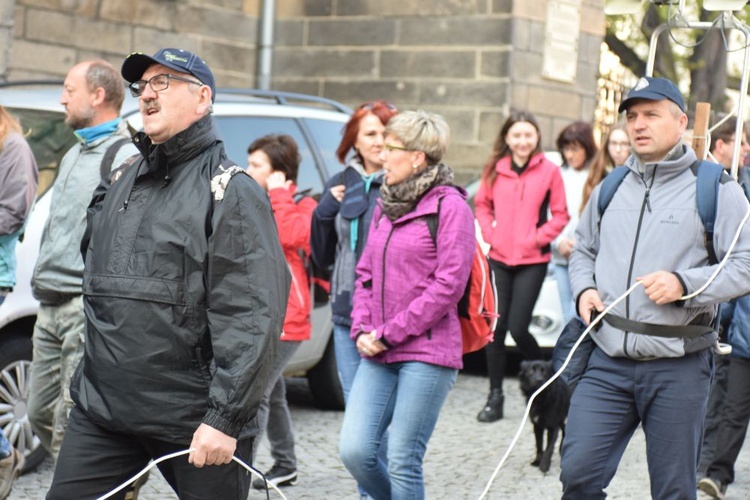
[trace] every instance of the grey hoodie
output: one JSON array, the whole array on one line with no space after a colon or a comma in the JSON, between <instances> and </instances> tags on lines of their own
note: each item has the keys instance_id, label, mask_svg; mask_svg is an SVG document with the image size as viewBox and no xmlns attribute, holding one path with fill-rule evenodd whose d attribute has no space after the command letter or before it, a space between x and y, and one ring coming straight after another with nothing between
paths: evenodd
<instances>
[{"instance_id":1,"label":"grey hoodie","mask_svg":"<svg viewBox=\"0 0 750 500\"><path fill-rule=\"evenodd\" d=\"M75 295L81 295L82 289L84 264L81 254L81 241L86 225L86 210L90 202L94 191L101 181L100 165L109 146L123 137L129 137L126 121L122 121L114 134L95 140L88 144L78 143L71 148L62 159L54 185L49 215L45 225L38 259L33 273L32 288L34 297L41 302L47 304L57 304ZM111 167L116 168L127 158L139 152L133 144L126 144L117 152Z\"/></svg>"},{"instance_id":2,"label":"grey hoodie","mask_svg":"<svg viewBox=\"0 0 750 500\"><path fill-rule=\"evenodd\" d=\"M576 299L587 289L596 288L605 306L612 303L643 275L661 270L675 272L688 294L700 288L715 270L717 265L709 265L707 252L703 241L704 231L696 206L696 179L690 167L697 158L692 149L679 143L662 162L643 164L634 152L625 164L632 171L624 179L603 215L599 226L597 205L601 185L594 190L576 231L577 244L570 260L571 288ZM747 222L725 266L704 292L694 298L665 305L657 305L647 297L642 287L638 287L612 310L613 314L641 322L669 325L688 325L705 313L710 319L716 316L717 304L750 292L750 231ZM668 357L679 357L712 345L718 336L714 332L694 339L667 338L624 332L602 321L600 330L592 335L595 342L609 356L643 360ZM749 206L740 185L725 175L720 183L714 238L716 253L720 260L724 257Z\"/></svg>"}]
</instances>

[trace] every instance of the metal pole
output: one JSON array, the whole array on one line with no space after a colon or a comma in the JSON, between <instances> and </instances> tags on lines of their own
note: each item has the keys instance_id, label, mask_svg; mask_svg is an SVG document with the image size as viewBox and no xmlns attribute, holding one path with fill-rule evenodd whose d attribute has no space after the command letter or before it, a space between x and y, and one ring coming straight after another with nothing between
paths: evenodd
<instances>
[{"instance_id":1,"label":"metal pole","mask_svg":"<svg viewBox=\"0 0 750 500\"><path fill-rule=\"evenodd\" d=\"M272 67L274 43L275 5L275 0L263 0L261 7L260 27L258 51L258 55L256 69L256 87L263 90L270 90L272 77Z\"/></svg>"},{"instance_id":2,"label":"metal pole","mask_svg":"<svg viewBox=\"0 0 750 500\"><path fill-rule=\"evenodd\" d=\"M725 21L718 27L712 22L688 22L686 26L673 26L673 28L680 28L709 30L713 28L720 29L735 29L742 32L745 38L743 64L737 109L732 114L738 117L735 130L735 141L732 160L731 174L736 180L738 173L738 161L741 147L744 122L742 118L750 80L750 27L729 13L723 13ZM665 23L656 28L652 35L650 44L646 70L646 76L652 76L654 67L657 44L659 35L669 28Z\"/></svg>"}]
</instances>

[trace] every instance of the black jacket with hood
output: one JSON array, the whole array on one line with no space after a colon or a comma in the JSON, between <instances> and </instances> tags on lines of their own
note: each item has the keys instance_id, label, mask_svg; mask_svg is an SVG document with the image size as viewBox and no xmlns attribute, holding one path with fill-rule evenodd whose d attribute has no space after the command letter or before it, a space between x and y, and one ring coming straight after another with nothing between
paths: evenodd
<instances>
[{"instance_id":1,"label":"black jacket with hood","mask_svg":"<svg viewBox=\"0 0 750 500\"><path fill-rule=\"evenodd\" d=\"M108 189L103 185L98 188L88 210L88 227L82 243L85 265L83 290L86 319L85 353L71 383L71 395L77 406L95 423L115 431L188 444L201 422L234 437L247 437L258 431L253 421L264 391L285 315L290 279L267 194L244 172L230 178L221 200L214 200L210 181L226 157L223 144L216 136L209 115L162 144L154 146L143 132L133 138L142 155L124 164Z\"/></svg>"}]
</instances>

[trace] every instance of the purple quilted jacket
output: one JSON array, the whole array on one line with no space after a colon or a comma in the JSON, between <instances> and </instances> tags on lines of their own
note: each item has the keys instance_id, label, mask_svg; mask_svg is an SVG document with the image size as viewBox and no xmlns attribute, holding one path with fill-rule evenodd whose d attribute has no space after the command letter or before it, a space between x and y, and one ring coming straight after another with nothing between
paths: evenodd
<instances>
[{"instance_id":1,"label":"purple quilted jacket","mask_svg":"<svg viewBox=\"0 0 750 500\"><path fill-rule=\"evenodd\" d=\"M465 289L475 249L474 217L466 201L466 192L450 186L438 186L426 193L413 211L392 222L382 212L382 207L378 205L371 224L367 246L358 263L352 317L352 338L377 329L377 337L391 347L371 360L376 362L391 363L406 361L418 361L458 369L462 368L462 341L456 306ZM441 198L436 239L434 243L424 216L438 213L438 202Z\"/></svg>"}]
</instances>

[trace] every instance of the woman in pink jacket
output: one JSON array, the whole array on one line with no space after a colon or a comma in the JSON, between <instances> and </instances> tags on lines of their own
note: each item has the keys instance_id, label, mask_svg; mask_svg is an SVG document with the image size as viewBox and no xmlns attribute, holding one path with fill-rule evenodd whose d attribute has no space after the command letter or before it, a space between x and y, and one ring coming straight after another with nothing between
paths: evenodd
<instances>
[{"instance_id":1,"label":"woman in pink jacket","mask_svg":"<svg viewBox=\"0 0 750 500\"><path fill-rule=\"evenodd\" d=\"M534 306L544 281L551 256L550 244L566 225L569 219L563 183L559 167L546 159L540 147L541 138L539 126L532 114L525 111L515 111L504 123L496 140L492 155L484 169L480 186L475 199L476 215L485 241L490 244L489 256L496 280L500 317L493 342L486 347L490 387L488 401L476 418L481 422L493 422L502 418L504 399L502 385L506 364L505 334L508 329L525 359L538 359L542 357L540 348L528 329Z\"/></svg>"}]
</instances>

